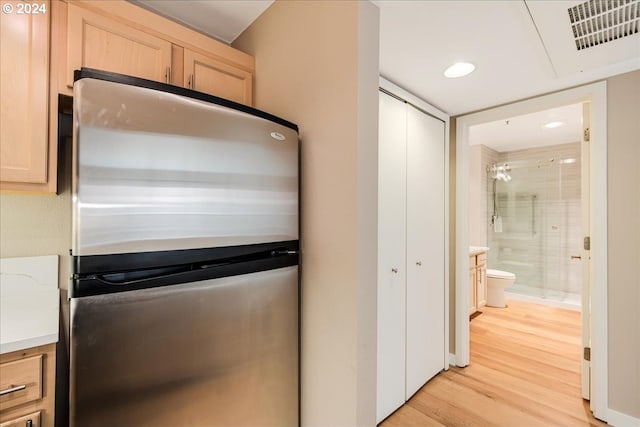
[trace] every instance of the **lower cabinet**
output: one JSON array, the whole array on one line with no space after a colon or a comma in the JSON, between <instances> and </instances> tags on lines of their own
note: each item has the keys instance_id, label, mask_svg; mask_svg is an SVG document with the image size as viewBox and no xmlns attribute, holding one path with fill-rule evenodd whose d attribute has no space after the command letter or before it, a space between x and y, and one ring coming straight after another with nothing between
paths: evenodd
<instances>
[{"instance_id":1,"label":"lower cabinet","mask_svg":"<svg viewBox=\"0 0 640 427\"><path fill-rule=\"evenodd\" d=\"M470 308L470 314L474 313L482 307L486 305L487 297L487 259L486 252L482 252L478 254L469 256L469 260Z\"/></svg>"},{"instance_id":2,"label":"lower cabinet","mask_svg":"<svg viewBox=\"0 0 640 427\"><path fill-rule=\"evenodd\" d=\"M40 416L41 412L40 411L23 416L4 422L0 423L0 427L41 427Z\"/></svg>"},{"instance_id":3,"label":"lower cabinet","mask_svg":"<svg viewBox=\"0 0 640 427\"><path fill-rule=\"evenodd\" d=\"M446 367L445 348L445 225L445 122L426 114L411 105L380 92L378 212L378 305L377 422L381 421L403 404L430 379Z\"/></svg>"},{"instance_id":4,"label":"lower cabinet","mask_svg":"<svg viewBox=\"0 0 640 427\"><path fill-rule=\"evenodd\" d=\"M485 306L487 301L487 268L486 253L476 255L476 281L477 285L476 298L478 308Z\"/></svg>"},{"instance_id":5,"label":"lower cabinet","mask_svg":"<svg viewBox=\"0 0 640 427\"><path fill-rule=\"evenodd\" d=\"M55 344L47 345L0 355L0 427L53 427L54 423L55 366Z\"/></svg>"},{"instance_id":6,"label":"lower cabinet","mask_svg":"<svg viewBox=\"0 0 640 427\"><path fill-rule=\"evenodd\" d=\"M477 310L477 301L476 297L477 285L477 279L476 264L476 256L470 256L469 266L469 282L470 286L469 293L469 314L474 314Z\"/></svg>"}]
</instances>

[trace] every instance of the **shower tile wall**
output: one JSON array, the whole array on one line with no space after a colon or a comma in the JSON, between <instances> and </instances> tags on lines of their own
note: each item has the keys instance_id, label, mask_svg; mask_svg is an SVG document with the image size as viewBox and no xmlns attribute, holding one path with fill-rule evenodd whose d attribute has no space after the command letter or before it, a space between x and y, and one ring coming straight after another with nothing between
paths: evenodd
<instances>
[{"instance_id":1,"label":"shower tile wall","mask_svg":"<svg viewBox=\"0 0 640 427\"><path fill-rule=\"evenodd\" d=\"M487 231L487 240L489 248L489 267L514 272L517 276L516 283L540 288L543 295L546 290L581 294L581 268L579 260L572 260L571 255L581 255L582 235L581 229L580 142L553 146L500 153L483 146L481 153L482 170L486 170L486 164L501 163L505 162L513 165L510 182L497 181L498 208L503 221L503 232L495 232L490 223L493 212L493 182L484 174L487 192L484 225ZM560 163L561 159L576 159L573 163Z\"/></svg>"},{"instance_id":2,"label":"shower tile wall","mask_svg":"<svg viewBox=\"0 0 640 427\"><path fill-rule=\"evenodd\" d=\"M470 147L470 160L469 205L470 229L469 242L471 246L489 246L487 243L488 230L487 225L487 212L492 209L491 201L486 192L488 187L487 174L487 167L499 161L500 157L500 153L484 145L476 145Z\"/></svg>"}]
</instances>

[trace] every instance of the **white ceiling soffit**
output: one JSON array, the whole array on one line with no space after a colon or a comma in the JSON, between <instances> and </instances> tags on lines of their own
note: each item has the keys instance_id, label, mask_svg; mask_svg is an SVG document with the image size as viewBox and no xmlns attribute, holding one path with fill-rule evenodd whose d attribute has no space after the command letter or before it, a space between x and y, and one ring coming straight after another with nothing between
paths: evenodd
<instances>
[{"instance_id":1,"label":"white ceiling soffit","mask_svg":"<svg viewBox=\"0 0 640 427\"><path fill-rule=\"evenodd\" d=\"M568 76L596 69L613 74L633 70L640 64L640 34L638 30L640 23L640 0L627 0L551 1L525 0L551 61L558 76ZM571 17L575 18L573 26Z\"/></svg>"},{"instance_id":2,"label":"white ceiling soffit","mask_svg":"<svg viewBox=\"0 0 640 427\"><path fill-rule=\"evenodd\" d=\"M274 0L128 0L134 3L184 25L215 38L228 44L232 42L262 13L272 4Z\"/></svg>"},{"instance_id":3,"label":"white ceiling soffit","mask_svg":"<svg viewBox=\"0 0 640 427\"><path fill-rule=\"evenodd\" d=\"M582 104L578 103L529 114L513 117L507 119L482 124L470 127L469 132L469 145L485 145L497 151L502 152L514 151L529 148L540 147L581 141L582 125ZM545 124L558 121L564 124L554 128L544 128Z\"/></svg>"},{"instance_id":4,"label":"white ceiling soffit","mask_svg":"<svg viewBox=\"0 0 640 427\"><path fill-rule=\"evenodd\" d=\"M639 34L627 38L622 47L614 45L623 40L618 40L577 53L567 9L580 2L574 1L434 1L409 1L379 0L374 3L380 7L380 71L383 77L454 116L463 114L590 82L624 72L640 69ZM458 60L476 64L476 71L466 77L454 79L444 78L443 71ZM585 59L601 48L606 50L598 61ZM557 46L572 47L570 53L556 53ZM609 53L609 45L614 50L622 53Z\"/></svg>"}]
</instances>

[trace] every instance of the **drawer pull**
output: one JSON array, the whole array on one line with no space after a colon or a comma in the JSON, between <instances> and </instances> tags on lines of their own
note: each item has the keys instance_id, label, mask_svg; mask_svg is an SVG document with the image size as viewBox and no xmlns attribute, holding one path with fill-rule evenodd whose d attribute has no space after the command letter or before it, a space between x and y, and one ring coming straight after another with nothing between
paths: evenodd
<instances>
[{"instance_id":1,"label":"drawer pull","mask_svg":"<svg viewBox=\"0 0 640 427\"><path fill-rule=\"evenodd\" d=\"M0 396L2 396L19 391L26 389L26 385L22 385L18 386L10 386L9 388L2 390L0 390Z\"/></svg>"}]
</instances>

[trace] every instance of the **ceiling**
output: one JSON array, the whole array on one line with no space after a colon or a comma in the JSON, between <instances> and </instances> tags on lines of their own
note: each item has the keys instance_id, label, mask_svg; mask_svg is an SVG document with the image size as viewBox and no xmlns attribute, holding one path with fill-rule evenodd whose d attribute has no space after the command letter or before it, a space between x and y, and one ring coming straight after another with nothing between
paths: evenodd
<instances>
[{"instance_id":1,"label":"ceiling","mask_svg":"<svg viewBox=\"0 0 640 427\"><path fill-rule=\"evenodd\" d=\"M234 40L265 10L272 4L274 0L137 0L128 0L134 3L210 36L229 44Z\"/></svg>"},{"instance_id":2,"label":"ceiling","mask_svg":"<svg viewBox=\"0 0 640 427\"><path fill-rule=\"evenodd\" d=\"M380 74L392 82L453 116L459 115L594 81L640 68L640 0L593 0L597 19L615 15L616 20L625 13L631 18L632 35L577 51L568 9L582 2L574 0L541 1L537 0L431 0L427 1L373 0L380 10ZM180 0L129 0L230 44L240 34L271 4L273 0L210 0L202 1ZM468 61L476 65L476 71L467 77L452 79L444 78L443 71L456 61ZM598 9L603 5L621 9L606 12Z\"/></svg>"},{"instance_id":3,"label":"ceiling","mask_svg":"<svg viewBox=\"0 0 640 427\"><path fill-rule=\"evenodd\" d=\"M499 152L513 151L525 148L548 146L567 143L580 142L582 134L582 104L578 103L529 114L511 117L507 119L472 126L469 130L469 145L485 145ZM553 122L561 122L560 127L548 128L544 125Z\"/></svg>"}]
</instances>

